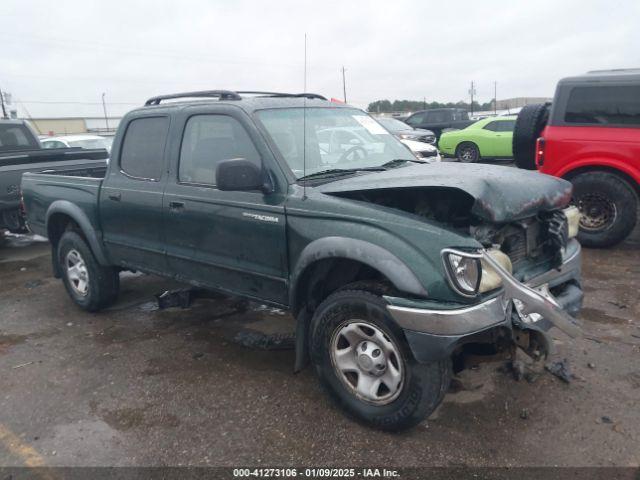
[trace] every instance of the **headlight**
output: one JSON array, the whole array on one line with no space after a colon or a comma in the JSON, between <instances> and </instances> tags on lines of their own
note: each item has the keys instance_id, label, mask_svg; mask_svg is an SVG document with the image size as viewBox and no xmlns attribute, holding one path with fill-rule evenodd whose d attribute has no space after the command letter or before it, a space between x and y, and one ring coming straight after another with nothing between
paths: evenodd
<instances>
[{"instance_id":1,"label":"headlight","mask_svg":"<svg viewBox=\"0 0 640 480\"><path fill-rule=\"evenodd\" d=\"M410 134L401 134L398 136L402 139L404 139L411 140L413 139L417 136Z\"/></svg>"},{"instance_id":2,"label":"headlight","mask_svg":"<svg viewBox=\"0 0 640 480\"><path fill-rule=\"evenodd\" d=\"M444 262L448 277L449 282L454 289L463 296L472 296L497 289L502 285L502 281L499 275L487 264L483 260L483 254L463 252L446 248L442 253ZM487 255L491 255L493 259L499 263L504 269L511 273L512 271L512 265L508 256L503 252L497 249L492 249L484 253Z\"/></svg>"},{"instance_id":3,"label":"headlight","mask_svg":"<svg viewBox=\"0 0 640 480\"><path fill-rule=\"evenodd\" d=\"M570 206L562 211L567 219L568 233L568 238L572 238L576 237L578 233L581 214L578 208L574 206Z\"/></svg>"},{"instance_id":4,"label":"headlight","mask_svg":"<svg viewBox=\"0 0 640 480\"><path fill-rule=\"evenodd\" d=\"M481 255L453 250L446 249L442 251L445 268L451 285L458 293L464 296L475 296L478 292L482 276L482 270L480 261Z\"/></svg>"}]
</instances>

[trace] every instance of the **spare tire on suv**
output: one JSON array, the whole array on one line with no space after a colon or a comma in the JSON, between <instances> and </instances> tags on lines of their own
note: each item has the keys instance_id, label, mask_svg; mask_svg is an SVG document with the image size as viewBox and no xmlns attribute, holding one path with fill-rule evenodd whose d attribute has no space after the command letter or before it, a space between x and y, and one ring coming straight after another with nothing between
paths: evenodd
<instances>
[{"instance_id":1,"label":"spare tire on suv","mask_svg":"<svg viewBox=\"0 0 640 480\"><path fill-rule=\"evenodd\" d=\"M551 103L535 104L524 106L519 113L516 122L513 135L513 154L515 162L518 168L532 170L536 170L535 157L536 142L548 120L550 107Z\"/></svg>"}]
</instances>

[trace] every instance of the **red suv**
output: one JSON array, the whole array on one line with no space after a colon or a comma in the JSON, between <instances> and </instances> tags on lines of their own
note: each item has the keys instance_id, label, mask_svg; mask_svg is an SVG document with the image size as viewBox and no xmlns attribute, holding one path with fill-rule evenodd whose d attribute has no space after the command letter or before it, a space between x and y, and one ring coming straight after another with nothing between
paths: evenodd
<instances>
[{"instance_id":1,"label":"red suv","mask_svg":"<svg viewBox=\"0 0 640 480\"><path fill-rule=\"evenodd\" d=\"M541 172L567 179L574 184L573 200L582 213L579 239L585 246L607 247L624 240L631 232L636 224L640 187L640 69L597 71L561 80L558 84L553 104L531 105L523 108L518 117L514 133L513 147L516 163L520 168L537 169Z\"/></svg>"}]
</instances>

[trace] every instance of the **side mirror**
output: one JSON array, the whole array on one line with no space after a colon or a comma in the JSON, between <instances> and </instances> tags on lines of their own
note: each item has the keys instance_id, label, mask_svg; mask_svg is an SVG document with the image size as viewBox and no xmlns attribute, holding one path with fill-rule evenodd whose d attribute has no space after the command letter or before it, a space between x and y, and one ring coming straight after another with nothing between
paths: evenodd
<instances>
[{"instance_id":1,"label":"side mirror","mask_svg":"<svg viewBox=\"0 0 640 480\"><path fill-rule=\"evenodd\" d=\"M216 170L216 185L219 190L224 191L247 191L254 190L269 191L269 184L265 180L265 176L261 168L254 163L243 158L235 158L237 159L224 160L218 163Z\"/></svg>"}]
</instances>

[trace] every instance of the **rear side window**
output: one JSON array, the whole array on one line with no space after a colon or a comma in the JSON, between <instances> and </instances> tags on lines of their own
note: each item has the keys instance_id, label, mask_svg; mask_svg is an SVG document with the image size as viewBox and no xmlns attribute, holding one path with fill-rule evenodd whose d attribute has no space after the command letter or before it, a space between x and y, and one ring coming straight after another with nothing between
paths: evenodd
<instances>
[{"instance_id":1,"label":"rear side window","mask_svg":"<svg viewBox=\"0 0 640 480\"><path fill-rule=\"evenodd\" d=\"M430 112L427 112L427 122L434 123L441 123L446 122L450 119L452 115L448 112L444 111L434 111Z\"/></svg>"},{"instance_id":2,"label":"rear side window","mask_svg":"<svg viewBox=\"0 0 640 480\"><path fill-rule=\"evenodd\" d=\"M135 178L156 180L160 179L164 162L164 152L170 120L166 117L149 117L132 120L127 127L120 157L120 165L123 172Z\"/></svg>"},{"instance_id":3,"label":"rear side window","mask_svg":"<svg viewBox=\"0 0 640 480\"><path fill-rule=\"evenodd\" d=\"M0 151L5 151L31 149L38 149L39 146L30 131L24 125L4 125L0 124Z\"/></svg>"},{"instance_id":4,"label":"rear side window","mask_svg":"<svg viewBox=\"0 0 640 480\"><path fill-rule=\"evenodd\" d=\"M224 160L243 158L261 166L261 158L246 130L235 118L225 115L196 115L188 119L185 129L181 148L179 168L179 181L183 182L210 185L216 185L215 173L218 163Z\"/></svg>"},{"instance_id":5,"label":"rear side window","mask_svg":"<svg viewBox=\"0 0 640 480\"><path fill-rule=\"evenodd\" d=\"M570 123L627 126L640 126L640 85L633 86L589 86L573 88L570 94L565 115L565 122Z\"/></svg>"},{"instance_id":6,"label":"rear side window","mask_svg":"<svg viewBox=\"0 0 640 480\"><path fill-rule=\"evenodd\" d=\"M498 123L497 130L495 131L502 132L513 132L515 127L515 120L505 120L504 121L496 122Z\"/></svg>"},{"instance_id":7,"label":"rear side window","mask_svg":"<svg viewBox=\"0 0 640 480\"><path fill-rule=\"evenodd\" d=\"M490 122L483 127L483 129L491 131L500 131L499 128L499 123L501 123L497 121L494 121Z\"/></svg>"}]
</instances>

